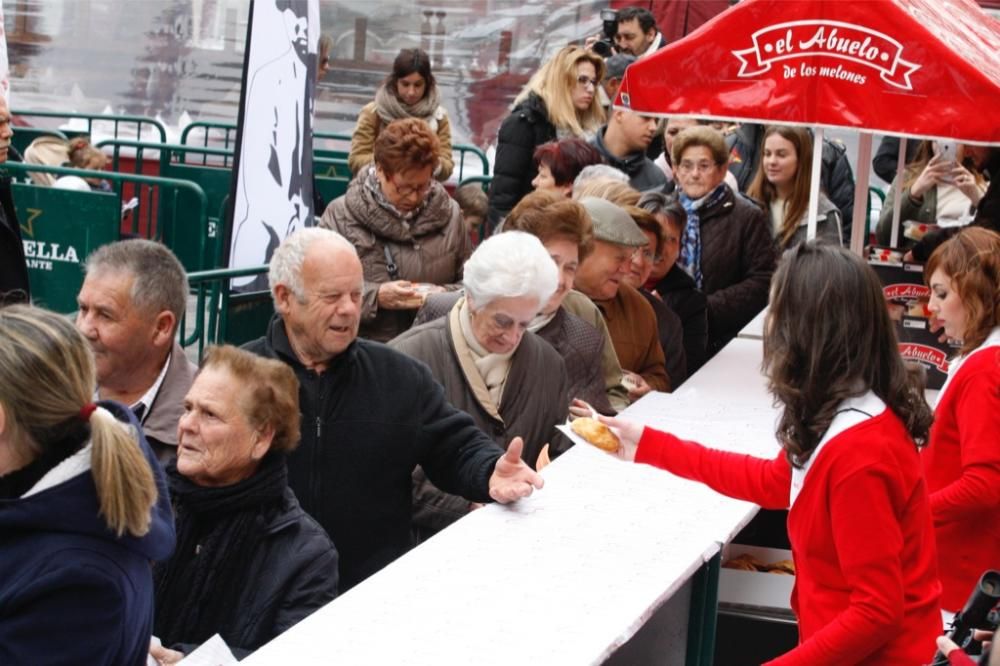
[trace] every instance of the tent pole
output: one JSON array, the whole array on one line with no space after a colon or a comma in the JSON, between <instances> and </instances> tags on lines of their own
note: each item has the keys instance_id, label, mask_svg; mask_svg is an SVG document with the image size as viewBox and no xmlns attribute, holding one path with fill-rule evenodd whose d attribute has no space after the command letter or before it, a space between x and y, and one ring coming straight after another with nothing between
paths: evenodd
<instances>
[{"instance_id":1,"label":"tent pole","mask_svg":"<svg viewBox=\"0 0 1000 666\"><path fill-rule=\"evenodd\" d=\"M853 218L851 222L851 233L850 250L863 257L863 250L868 241L868 232L869 224L868 213L869 193L868 182L869 184L872 158L872 144L873 136L871 132L861 131L859 135L857 159L857 172L853 211Z\"/></svg>"},{"instance_id":2,"label":"tent pole","mask_svg":"<svg viewBox=\"0 0 1000 666\"><path fill-rule=\"evenodd\" d=\"M907 136L900 137L897 166L897 173L892 185L893 189L893 210L890 247L895 248L899 247L901 204L903 175L905 171L907 146Z\"/></svg>"},{"instance_id":3,"label":"tent pole","mask_svg":"<svg viewBox=\"0 0 1000 666\"><path fill-rule=\"evenodd\" d=\"M819 195L821 172L824 131L822 127L815 127L813 131L814 140L811 170L810 193L808 212L807 240L816 238Z\"/></svg>"}]
</instances>

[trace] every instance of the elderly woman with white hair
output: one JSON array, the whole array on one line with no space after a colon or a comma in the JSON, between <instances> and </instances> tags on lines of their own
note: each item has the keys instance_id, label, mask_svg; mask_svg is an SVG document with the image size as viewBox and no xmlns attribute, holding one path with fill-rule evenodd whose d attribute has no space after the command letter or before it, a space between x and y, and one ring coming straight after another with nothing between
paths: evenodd
<instances>
[{"instance_id":1,"label":"elderly woman with white hair","mask_svg":"<svg viewBox=\"0 0 1000 666\"><path fill-rule=\"evenodd\" d=\"M542 243L533 235L514 231L487 238L464 265L464 296L455 303L448 315L406 331L390 342L390 346L427 364L452 405L468 413L480 428L502 447L515 435L524 438L524 460L534 468L542 449L551 442L550 455L556 456L570 444L554 427L567 417L569 403L567 374L563 358L547 343L528 331L529 326L557 289L557 267ZM468 501L433 488L418 468L414 475L414 530L425 539L471 510Z\"/></svg>"}]
</instances>

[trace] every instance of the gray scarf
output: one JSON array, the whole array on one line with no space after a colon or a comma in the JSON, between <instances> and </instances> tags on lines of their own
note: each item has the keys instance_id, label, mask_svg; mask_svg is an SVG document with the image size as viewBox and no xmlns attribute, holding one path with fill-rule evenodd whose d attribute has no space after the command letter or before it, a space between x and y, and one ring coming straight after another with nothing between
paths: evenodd
<instances>
[{"instance_id":1,"label":"gray scarf","mask_svg":"<svg viewBox=\"0 0 1000 666\"><path fill-rule=\"evenodd\" d=\"M408 105L389 92L384 84L377 90L375 98L376 112L382 122L386 125L396 120L414 117L425 121L433 132L437 133L440 105L439 96L436 86L429 89L423 98L414 105Z\"/></svg>"}]
</instances>

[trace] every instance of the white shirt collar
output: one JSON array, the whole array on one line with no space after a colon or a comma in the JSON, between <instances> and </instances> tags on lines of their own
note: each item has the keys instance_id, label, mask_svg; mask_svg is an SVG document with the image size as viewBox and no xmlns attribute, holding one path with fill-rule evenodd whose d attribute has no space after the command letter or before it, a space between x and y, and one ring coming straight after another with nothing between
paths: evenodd
<instances>
[{"instance_id":1,"label":"white shirt collar","mask_svg":"<svg viewBox=\"0 0 1000 666\"><path fill-rule=\"evenodd\" d=\"M163 382L171 361L172 353L168 356L165 364L156 380L141 398L129 407L135 413L140 405L144 406L141 423L144 423L150 412L152 405L156 398Z\"/></svg>"},{"instance_id":2,"label":"white shirt collar","mask_svg":"<svg viewBox=\"0 0 1000 666\"><path fill-rule=\"evenodd\" d=\"M662 33L658 31L654 40L643 54L638 57L638 59L641 59L651 55L659 49L663 39Z\"/></svg>"},{"instance_id":3,"label":"white shirt collar","mask_svg":"<svg viewBox=\"0 0 1000 666\"><path fill-rule=\"evenodd\" d=\"M810 456L800 468L793 467L789 496L789 508L794 504L802 490L809 470L827 443L842 432L882 413L886 410L886 405L875 393L870 390L863 395L846 399L841 402L836 413L827 430L819 443L813 450Z\"/></svg>"}]
</instances>

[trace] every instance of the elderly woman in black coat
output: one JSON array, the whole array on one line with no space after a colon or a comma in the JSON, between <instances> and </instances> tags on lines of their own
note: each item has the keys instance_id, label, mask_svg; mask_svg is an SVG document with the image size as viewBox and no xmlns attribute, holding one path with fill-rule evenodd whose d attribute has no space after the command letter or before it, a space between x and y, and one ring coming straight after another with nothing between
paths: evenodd
<instances>
[{"instance_id":1,"label":"elderly woman in black coat","mask_svg":"<svg viewBox=\"0 0 1000 666\"><path fill-rule=\"evenodd\" d=\"M529 331L530 326L557 288L557 267L538 238L522 232L501 233L484 241L465 264L464 279L465 295L458 299L447 315L411 329L391 341L390 346L427 364L437 380L444 386L449 403L469 414L482 430L503 446L514 437L524 438L524 461L534 468L545 445L552 444L553 456L570 445L554 428L567 417L569 402L565 362L550 345ZM424 479L422 469L416 472L414 527L427 537L470 510L468 501L441 492Z\"/></svg>"},{"instance_id":2,"label":"elderly woman in black coat","mask_svg":"<svg viewBox=\"0 0 1000 666\"><path fill-rule=\"evenodd\" d=\"M211 347L184 402L184 414L179 422L177 460L166 469L176 516L178 544L173 558L155 568L156 602L154 633L164 645L187 650L218 632L235 653L252 652L336 597L338 578L338 556L326 532L302 510L287 483L285 456L299 441L298 381L289 367L278 361L265 359L230 346ZM184 655L172 651L153 651L153 656L168 663Z\"/></svg>"}]
</instances>

